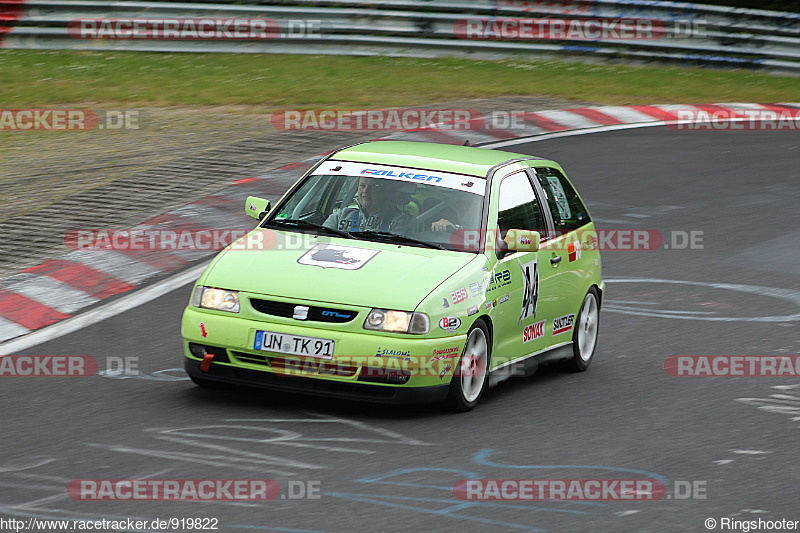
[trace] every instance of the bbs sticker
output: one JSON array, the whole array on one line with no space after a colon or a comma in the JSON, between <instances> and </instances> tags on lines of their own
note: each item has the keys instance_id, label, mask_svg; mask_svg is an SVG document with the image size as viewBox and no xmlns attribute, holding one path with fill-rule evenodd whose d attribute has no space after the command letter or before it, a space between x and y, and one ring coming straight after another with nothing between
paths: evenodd
<instances>
[{"instance_id":1,"label":"bbs sticker","mask_svg":"<svg viewBox=\"0 0 800 533\"><path fill-rule=\"evenodd\" d=\"M450 294L451 299L453 304L457 304L465 300L469 297L466 288L462 287L462 288L458 289Z\"/></svg>"}]
</instances>

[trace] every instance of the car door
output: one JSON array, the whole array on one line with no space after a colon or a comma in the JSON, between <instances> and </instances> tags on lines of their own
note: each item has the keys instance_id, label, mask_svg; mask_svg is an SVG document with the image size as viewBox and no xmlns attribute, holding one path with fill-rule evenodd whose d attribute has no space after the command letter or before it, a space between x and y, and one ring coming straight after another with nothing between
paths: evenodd
<instances>
[{"instance_id":1,"label":"car door","mask_svg":"<svg viewBox=\"0 0 800 533\"><path fill-rule=\"evenodd\" d=\"M596 241L588 211L570 183L560 170L552 167L539 166L531 169L537 184L541 189L555 230L553 237L541 245L540 255L548 263L543 269L549 272L555 293L559 295L559 299L552 301L553 322L548 324L547 335L553 345L571 341L575 319L589 284L595 261L599 262L599 255L594 248Z\"/></svg>"},{"instance_id":2,"label":"car door","mask_svg":"<svg viewBox=\"0 0 800 533\"><path fill-rule=\"evenodd\" d=\"M524 171L517 171L504 177L497 188L496 219L490 222L490 228L496 228L498 232L496 255L497 259L492 272L493 280L509 279L510 283L495 290L493 301L497 302L494 315L495 347L492 368L498 367L542 350L547 346L546 325L552 319L558 297L553 288L553 272L545 267L550 263L543 252L510 252L503 247L502 239L509 229L525 229L539 231L542 235L546 235L547 221L529 175Z\"/></svg>"}]
</instances>

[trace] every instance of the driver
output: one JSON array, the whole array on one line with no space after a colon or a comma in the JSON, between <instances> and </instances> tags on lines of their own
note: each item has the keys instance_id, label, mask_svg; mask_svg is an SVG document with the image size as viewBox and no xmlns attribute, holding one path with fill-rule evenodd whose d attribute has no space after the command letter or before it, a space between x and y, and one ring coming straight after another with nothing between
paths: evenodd
<instances>
[{"instance_id":1,"label":"driver","mask_svg":"<svg viewBox=\"0 0 800 533\"><path fill-rule=\"evenodd\" d=\"M474 218L474 212L475 206L471 201L473 196L464 193L451 194L448 198L448 206L438 213L439 219L431 223L430 231L439 232L443 232L447 231L452 232L456 230L462 229L462 224L466 221Z\"/></svg>"},{"instance_id":2,"label":"driver","mask_svg":"<svg viewBox=\"0 0 800 533\"><path fill-rule=\"evenodd\" d=\"M397 208L392 200L393 184L388 180L360 176L356 203L333 212L324 223L325 227L347 231L386 231L406 236L411 230L413 225L413 216Z\"/></svg>"}]
</instances>

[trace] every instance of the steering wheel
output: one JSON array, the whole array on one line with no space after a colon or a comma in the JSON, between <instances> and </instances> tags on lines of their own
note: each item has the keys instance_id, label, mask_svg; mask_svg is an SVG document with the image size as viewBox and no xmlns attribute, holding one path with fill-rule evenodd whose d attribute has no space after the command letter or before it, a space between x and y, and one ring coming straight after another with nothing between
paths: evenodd
<instances>
[{"instance_id":1,"label":"steering wheel","mask_svg":"<svg viewBox=\"0 0 800 533\"><path fill-rule=\"evenodd\" d=\"M444 210L448 207L442 200L440 202L415 217L415 221L418 227L421 228L421 231L426 231L430 228L426 228L424 224L426 219L428 219L428 222L437 214Z\"/></svg>"}]
</instances>

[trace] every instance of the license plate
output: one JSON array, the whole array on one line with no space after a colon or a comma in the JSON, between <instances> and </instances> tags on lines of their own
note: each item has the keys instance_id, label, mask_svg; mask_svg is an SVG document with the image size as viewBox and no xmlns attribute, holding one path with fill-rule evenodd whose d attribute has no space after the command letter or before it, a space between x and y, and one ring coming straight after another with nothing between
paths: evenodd
<instances>
[{"instance_id":1,"label":"license plate","mask_svg":"<svg viewBox=\"0 0 800 533\"><path fill-rule=\"evenodd\" d=\"M330 339L302 336L268 331L256 330L254 349L292 355L329 359L333 356L335 341Z\"/></svg>"}]
</instances>

